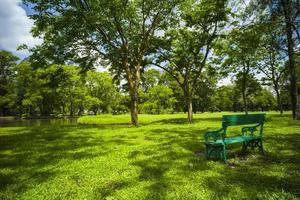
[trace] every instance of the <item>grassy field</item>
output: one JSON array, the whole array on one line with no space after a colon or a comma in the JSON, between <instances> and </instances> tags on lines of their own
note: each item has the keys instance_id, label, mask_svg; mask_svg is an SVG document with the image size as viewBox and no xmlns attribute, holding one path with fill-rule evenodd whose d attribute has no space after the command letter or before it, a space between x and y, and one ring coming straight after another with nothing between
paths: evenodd
<instances>
[{"instance_id":1,"label":"grassy field","mask_svg":"<svg viewBox=\"0 0 300 200\"><path fill-rule=\"evenodd\" d=\"M249 150L247 155L240 155L241 145L232 146L229 151L229 165L216 161L208 161L203 157L204 150L203 135L206 130L220 128L222 113L195 114L195 123L191 125L186 124L186 114L162 115L140 115L141 127L129 127L128 123L130 119L129 115L114 116L108 115L91 116L83 117L78 120L82 125L53 125L6 127L0 127L0 199L138 199L296 199L300 198L300 123L291 120L291 115L280 116L274 113L268 113L265 131L265 143L266 157L261 156L257 150ZM234 135L237 129L232 129L230 134Z\"/></svg>"}]
</instances>

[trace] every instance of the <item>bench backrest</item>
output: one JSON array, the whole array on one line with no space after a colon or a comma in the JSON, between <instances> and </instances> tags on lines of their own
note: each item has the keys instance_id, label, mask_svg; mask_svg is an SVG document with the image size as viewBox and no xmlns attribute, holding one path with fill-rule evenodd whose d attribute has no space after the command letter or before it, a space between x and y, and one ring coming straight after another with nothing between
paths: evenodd
<instances>
[{"instance_id":1,"label":"bench backrest","mask_svg":"<svg viewBox=\"0 0 300 200\"><path fill-rule=\"evenodd\" d=\"M244 115L246 114L238 115L224 115L222 121L222 127L225 128L229 126L234 126L250 124L263 124L265 120L265 115L264 113L262 114L250 114Z\"/></svg>"}]
</instances>

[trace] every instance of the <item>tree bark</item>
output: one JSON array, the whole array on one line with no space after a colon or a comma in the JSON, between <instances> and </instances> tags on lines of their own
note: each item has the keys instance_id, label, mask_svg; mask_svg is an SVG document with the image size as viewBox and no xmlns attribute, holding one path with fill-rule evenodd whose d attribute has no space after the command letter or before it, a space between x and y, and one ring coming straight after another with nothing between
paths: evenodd
<instances>
[{"instance_id":1,"label":"tree bark","mask_svg":"<svg viewBox=\"0 0 300 200\"><path fill-rule=\"evenodd\" d=\"M134 83L133 87L132 96L131 115L131 122L134 126L138 126L139 125L138 118L138 101L139 97L138 92L140 81L140 70L141 66L139 62L138 62L135 68L136 70L135 75L135 79L133 83Z\"/></svg>"},{"instance_id":2,"label":"tree bark","mask_svg":"<svg viewBox=\"0 0 300 200\"><path fill-rule=\"evenodd\" d=\"M138 92L140 77L140 65L138 64L136 68L136 71L135 76L133 81L132 75L130 71L129 67L126 63L125 68L129 89L131 100L131 104L130 108L131 112L131 124L135 126L137 126L139 125L138 118Z\"/></svg>"},{"instance_id":3,"label":"tree bark","mask_svg":"<svg viewBox=\"0 0 300 200\"><path fill-rule=\"evenodd\" d=\"M182 90L183 89L185 97L184 95L184 97L185 103L187 108L188 118L187 117L188 123L192 124L193 122L193 103L192 105L193 97L193 90L190 86L188 82L187 81L182 85L181 86Z\"/></svg>"},{"instance_id":4,"label":"tree bark","mask_svg":"<svg viewBox=\"0 0 300 200\"><path fill-rule=\"evenodd\" d=\"M128 61L128 57L125 57L123 61L123 66L126 74L126 78L128 82L128 86L131 99L130 112L131 110L131 124L135 126L137 126L139 125L138 120L138 91L140 79L140 67L141 69L140 63L137 63L136 67L135 68L135 75L134 77L130 69L130 67ZM125 47L128 51L128 46L126 46Z\"/></svg>"},{"instance_id":5,"label":"tree bark","mask_svg":"<svg viewBox=\"0 0 300 200\"><path fill-rule=\"evenodd\" d=\"M187 101L186 104L187 102L188 112L188 121L190 124L193 123L193 112L192 97L190 96L187 97Z\"/></svg>"},{"instance_id":6,"label":"tree bark","mask_svg":"<svg viewBox=\"0 0 300 200\"><path fill-rule=\"evenodd\" d=\"M70 117L73 117L74 115L74 106L72 100L70 103Z\"/></svg>"},{"instance_id":7,"label":"tree bark","mask_svg":"<svg viewBox=\"0 0 300 200\"><path fill-rule=\"evenodd\" d=\"M138 95L137 91L133 91L133 93L131 99L131 124L135 126L138 126L139 125L138 120Z\"/></svg>"},{"instance_id":8,"label":"tree bark","mask_svg":"<svg viewBox=\"0 0 300 200\"><path fill-rule=\"evenodd\" d=\"M294 56L294 46L292 28L292 17L291 4L290 0L282 0L282 2L284 13L285 20L286 30L287 41L289 62L288 61L290 80L291 88L290 92L291 98L293 117L293 119L295 119L300 120L300 104L298 95L297 80L296 70Z\"/></svg>"},{"instance_id":9,"label":"tree bark","mask_svg":"<svg viewBox=\"0 0 300 200\"><path fill-rule=\"evenodd\" d=\"M283 113L283 109L281 97L279 90L277 85L275 85L274 89L276 93L277 105L278 111L279 109L281 116Z\"/></svg>"},{"instance_id":10,"label":"tree bark","mask_svg":"<svg viewBox=\"0 0 300 200\"><path fill-rule=\"evenodd\" d=\"M242 94L244 110L245 114L248 114L248 107L247 103L246 90L246 82L247 84L246 75L247 75L246 72L243 72L243 76L242 89Z\"/></svg>"}]
</instances>

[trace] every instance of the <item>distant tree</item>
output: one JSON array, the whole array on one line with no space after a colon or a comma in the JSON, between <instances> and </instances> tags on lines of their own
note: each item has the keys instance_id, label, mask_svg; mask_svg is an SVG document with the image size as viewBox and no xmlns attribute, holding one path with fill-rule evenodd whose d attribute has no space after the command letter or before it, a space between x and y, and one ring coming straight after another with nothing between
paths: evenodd
<instances>
[{"instance_id":1,"label":"distant tree","mask_svg":"<svg viewBox=\"0 0 300 200\"><path fill-rule=\"evenodd\" d=\"M147 99L142 106L142 111L146 113L155 114L168 113L173 112L174 103L176 102L175 98L173 97L173 93L171 89L166 86L161 85L157 85L150 89L144 98Z\"/></svg>"},{"instance_id":2,"label":"distant tree","mask_svg":"<svg viewBox=\"0 0 300 200\"><path fill-rule=\"evenodd\" d=\"M52 65L46 68L41 68L37 70L39 77L43 82L43 101L41 106L43 115L48 115L58 109L57 113L61 113L64 115L68 111L70 116L74 116L77 109L77 112L83 104L85 92L83 79L81 78L80 71L79 67L68 65Z\"/></svg>"},{"instance_id":3,"label":"distant tree","mask_svg":"<svg viewBox=\"0 0 300 200\"><path fill-rule=\"evenodd\" d=\"M225 85L227 86L222 86L217 89L214 95L214 103L216 110L221 111L231 111L233 108L233 104L234 100L233 95L234 89L232 85Z\"/></svg>"},{"instance_id":4,"label":"distant tree","mask_svg":"<svg viewBox=\"0 0 300 200\"><path fill-rule=\"evenodd\" d=\"M0 116L4 115L11 114L10 111L14 103L14 90L12 86L13 84L14 68L18 59L17 57L12 54L12 53L7 51L1 50L0 53Z\"/></svg>"},{"instance_id":5,"label":"distant tree","mask_svg":"<svg viewBox=\"0 0 300 200\"><path fill-rule=\"evenodd\" d=\"M118 102L119 95L118 94L117 89L113 83L113 81L111 75L107 72L97 72L89 70L85 78L86 83L85 84L87 90L87 94L92 97L95 98L99 99L101 103L99 104L98 105L98 110L102 113L109 113L112 111L112 107ZM94 112L96 109L95 107Z\"/></svg>"},{"instance_id":6,"label":"distant tree","mask_svg":"<svg viewBox=\"0 0 300 200\"><path fill-rule=\"evenodd\" d=\"M262 89L262 88L258 80L256 79L255 79L254 75L249 73L245 74L244 72L241 72L237 74L235 82L235 87L236 87L235 91L238 92L238 93L242 100L243 104L243 111L246 113L248 113L248 109L249 103L254 104L253 101L259 94L259 93ZM245 79L246 81L246 86L248 87L245 87ZM252 112L253 110L253 105L252 107Z\"/></svg>"},{"instance_id":7,"label":"distant tree","mask_svg":"<svg viewBox=\"0 0 300 200\"><path fill-rule=\"evenodd\" d=\"M205 71L202 73L201 78L198 83L199 84L195 85L195 89L193 101L193 112L195 113L198 111L204 112L207 111L214 111L213 104L213 95L215 92L217 88L217 84L219 75L217 73L215 69L211 67L207 67Z\"/></svg>"},{"instance_id":8,"label":"distant tree","mask_svg":"<svg viewBox=\"0 0 300 200\"><path fill-rule=\"evenodd\" d=\"M185 101L184 94L182 89L179 85L177 81L167 72L163 72L161 76L158 84L161 85L167 86L168 87L172 90L174 98L176 99L176 101L174 105L174 112L187 112L187 107L185 103Z\"/></svg>"},{"instance_id":9,"label":"distant tree","mask_svg":"<svg viewBox=\"0 0 300 200\"><path fill-rule=\"evenodd\" d=\"M274 108L274 105L276 105L276 101L272 93L268 90L264 88L262 90L261 89L256 97L255 95L255 99L257 106L258 107L259 107L261 111L266 111Z\"/></svg>"},{"instance_id":10,"label":"distant tree","mask_svg":"<svg viewBox=\"0 0 300 200\"><path fill-rule=\"evenodd\" d=\"M142 78L142 81L141 86L144 92L146 92L148 91L155 86L160 82L161 72L159 70L155 69L147 69L143 74L141 80Z\"/></svg>"},{"instance_id":11,"label":"distant tree","mask_svg":"<svg viewBox=\"0 0 300 200\"><path fill-rule=\"evenodd\" d=\"M85 96L84 105L84 107L88 109L88 110L92 110L95 116L96 114L97 116L97 113L102 103L102 102L99 98L90 96Z\"/></svg>"},{"instance_id":12,"label":"distant tree","mask_svg":"<svg viewBox=\"0 0 300 200\"><path fill-rule=\"evenodd\" d=\"M16 105L17 113L21 116L27 116L27 117L39 115L41 111L39 106L40 106L43 99L43 94L44 88L42 87L43 85L43 80L39 79L38 73L34 69L30 62L23 61L15 67L16 74L15 76L14 85L16 92Z\"/></svg>"}]
</instances>

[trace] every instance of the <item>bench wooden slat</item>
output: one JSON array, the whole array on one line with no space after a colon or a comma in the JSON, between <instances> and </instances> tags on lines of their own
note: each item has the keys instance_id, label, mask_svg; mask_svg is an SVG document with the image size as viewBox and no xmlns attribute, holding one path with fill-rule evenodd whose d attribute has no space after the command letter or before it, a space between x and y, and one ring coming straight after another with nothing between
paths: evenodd
<instances>
[{"instance_id":1,"label":"bench wooden slat","mask_svg":"<svg viewBox=\"0 0 300 200\"><path fill-rule=\"evenodd\" d=\"M254 124L263 123L265 120L265 114L249 114L247 115L224 115L223 118L222 123L222 127L234 126L250 124Z\"/></svg>"}]
</instances>

